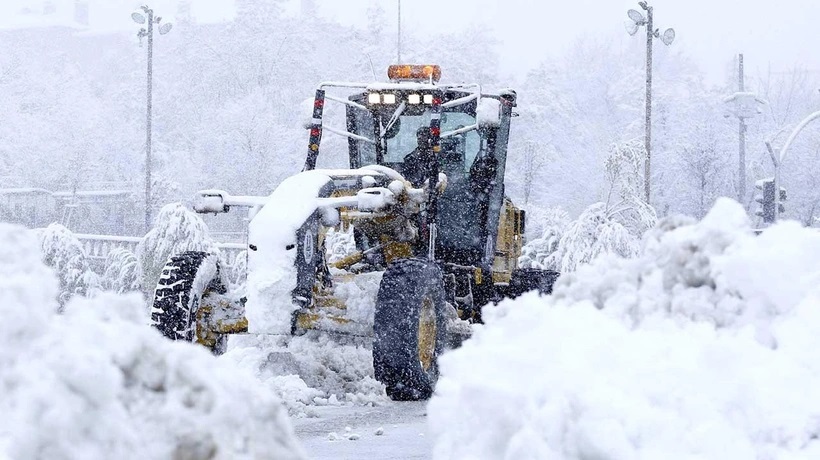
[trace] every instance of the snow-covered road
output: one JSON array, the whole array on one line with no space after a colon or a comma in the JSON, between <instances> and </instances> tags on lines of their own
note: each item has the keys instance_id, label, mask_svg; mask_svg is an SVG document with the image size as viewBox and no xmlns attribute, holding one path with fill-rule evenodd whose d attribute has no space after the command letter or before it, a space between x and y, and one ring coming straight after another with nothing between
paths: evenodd
<instances>
[{"instance_id":1,"label":"snow-covered road","mask_svg":"<svg viewBox=\"0 0 820 460\"><path fill-rule=\"evenodd\" d=\"M391 402L386 405L374 407L352 406L330 406L316 408L317 418L298 418L293 420L295 430L300 442L310 458L319 460L324 459L342 460L349 459L366 459L370 460L393 459L429 459L432 455L432 440L429 435L426 417L426 402Z\"/></svg>"}]
</instances>

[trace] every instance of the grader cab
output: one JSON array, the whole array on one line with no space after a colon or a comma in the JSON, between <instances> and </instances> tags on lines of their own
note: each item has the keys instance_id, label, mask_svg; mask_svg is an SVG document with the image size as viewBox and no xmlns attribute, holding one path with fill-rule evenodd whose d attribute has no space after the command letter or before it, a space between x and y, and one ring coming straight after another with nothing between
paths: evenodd
<instances>
[{"instance_id":1,"label":"grader cab","mask_svg":"<svg viewBox=\"0 0 820 460\"><path fill-rule=\"evenodd\" d=\"M470 335L470 323L481 322L481 306L534 289L549 293L558 273L516 269L525 227L525 212L515 207L503 192L506 157L516 92L509 90L487 95L478 84L441 85L438 65L399 65L388 68L388 83L323 82L305 105L305 128L310 131L304 171L284 180L269 197L236 197L219 190L201 191L195 209L199 212L223 212L240 205L254 210L248 233L248 277L244 297L238 299L224 285L216 256L204 253L182 253L169 260L154 296L153 323L170 339L196 341L219 353L229 333L296 334L312 329L372 335L375 377L384 384L390 398L401 400L429 398L438 376L437 356ZM325 132L347 137L350 170L315 169ZM356 250L329 260L328 240L342 235L352 239ZM342 104L346 115L344 127L327 125L324 118L327 103Z\"/></svg>"}]
</instances>

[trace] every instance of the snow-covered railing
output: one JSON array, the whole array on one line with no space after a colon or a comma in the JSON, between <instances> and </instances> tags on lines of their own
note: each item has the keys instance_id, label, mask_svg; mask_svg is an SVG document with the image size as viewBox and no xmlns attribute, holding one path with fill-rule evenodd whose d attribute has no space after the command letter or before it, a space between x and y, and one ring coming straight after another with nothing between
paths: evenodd
<instances>
[{"instance_id":1,"label":"snow-covered railing","mask_svg":"<svg viewBox=\"0 0 820 460\"><path fill-rule=\"evenodd\" d=\"M122 248L135 253L137 246L141 241L141 237L118 236L86 234L75 234L82 245L87 257L98 260L105 260L109 253L115 249ZM215 243L217 248L232 260L242 251L246 249L246 245L242 243Z\"/></svg>"},{"instance_id":2,"label":"snow-covered railing","mask_svg":"<svg viewBox=\"0 0 820 460\"><path fill-rule=\"evenodd\" d=\"M136 253L136 248L142 239L141 237L116 236L104 235L82 234L74 234L80 242L87 257L94 259L99 259L104 260L112 250L121 248L126 249L133 253Z\"/></svg>"}]
</instances>

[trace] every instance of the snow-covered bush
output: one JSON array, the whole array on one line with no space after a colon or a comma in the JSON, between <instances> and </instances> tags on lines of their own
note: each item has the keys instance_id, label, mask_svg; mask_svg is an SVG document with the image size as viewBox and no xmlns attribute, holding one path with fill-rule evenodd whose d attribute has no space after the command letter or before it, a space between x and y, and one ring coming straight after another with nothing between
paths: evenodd
<instances>
[{"instance_id":1,"label":"snow-covered bush","mask_svg":"<svg viewBox=\"0 0 820 460\"><path fill-rule=\"evenodd\" d=\"M684 218L665 219L647 235L637 257L603 256L558 280L551 297L526 296L483 309L485 322L461 348L441 357L442 378L428 409L436 439L434 458L599 459L631 459L820 458L820 361L816 357L820 336L815 332L820 320L820 233L784 221L755 237L741 205L723 198L699 224Z\"/></svg>"},{"instance_id":2,"label":"snow-covered bush","mask_svg":"<svg viewBox=\"0 0 820 460\"><path fill-rule=\"evenodd\" d=\"M105 292L94 298L74 298L61 316L55 313L58 282L39 259L38 242L28 230L0 223L0 316L0 401L0 458L47 459L111 458L124 459L167 458L204 459L303 458L281 403L251 376L226 360L219 360L197 345L164 340L158 332L142 324L142 301L137 295L121 296Z\"/></svg>"},{"instance_id":3,"label":"snow-covered bush","mask_svg":"<svg viewBox=\"0 0 820 460\"><path fill-rule=\"evenodd\" d=\"M198 215L180 203L172 203L163 207L158 214L155 225L145 236L137 248L137 256L139 261L141 274L141 285L144 292L150 296L157 285L162 269L170 257L183 251L195 251L218 252L210 237L207 225Z\"/></svg>"},{"instance_id":4,"label":"snow-covered bush","mask_svg":"<svg viewBox=\"0 0 820 460\"><path fill-rule=\"evenodd\" d=\"M566 273L574 271L580 266L589 263L598 257L605 254L614 254L624 257L634 256L638 252L639 240L627 228L611 216L603 203L596 203L587 208L577 219L570 224L561 237L556 249L549 257L546 264L550 268Z\"/></svg>"},{"instance_id":5,"label":"snow-covered bush","mask_svg":"<svg viewBox=\"0 0 820 460\"><path fill-rule=\"evenodd\" d=\"M223 252L220 259L221 265L226 274L225 278L233 287L241 289L247 281L247 251L244 250L237 253L232 259L229 252Z\"/></svg>"},{"instance_id":6,"label":"snow-covered bush","mask_svg":"<svg viewBox=\"0 0 820 460\"><path fill-rule=\"evenodd\" d=\"M540 230L539 237L529 240L522 248L522 253L518 261L520 268L535 268L551 270L560 270L560 263L553 255L557 252L560 241L570 222L568 214L560 208L554 208L546 211L534 213L528 209L527 218L527 227L538 226Z\"/></svg>"},{"instance_id":7,"label":"snow-covered bush","mask_svg":"<svg viewBox=\"0 0 820 460\"><path fill-rule=\"evenodd\" d=\"M40 246L44 263L53 269L56 273L60 282L60 287L57 299L62 307L71 298L76 295L85 296L94 294L100 287L99 277L91 269L85 252L80 242L73 233L60 224L54 223L39 231Z\"/></svg>"},{"instance_id":8,"label":"snow-covered bush","mask_svg":"<svg viewBox=\"0 0 820 460\"><path fill-rule=\"evenodd\" d=\"M114 248L107 256L105 262L105 271L102 276L101 283L103 289L119 293L138 291L140 288L140 278L139 265L136 257L130 250L123 248Z\"/></svg>"},{"instance_id":9,"label":"snow-covered bush","mask_svg":"<svg viewBox=\"0 0 820 460\"><path fill-rule=\"evenodd\" d=\"M643 201L641 167L645 153L642 146L636 139L622 144L613 144L605 164L606 176L609 186L606 202L594 203L581 213L579 217L564 229L559 241L552 252L538 263L530 266L557 270L563 273L571 272L605 254L614 254L623 257L631 257L637 253L642 235L656 224L657 218L654 209Z\"/></svg>"}]
</instances>

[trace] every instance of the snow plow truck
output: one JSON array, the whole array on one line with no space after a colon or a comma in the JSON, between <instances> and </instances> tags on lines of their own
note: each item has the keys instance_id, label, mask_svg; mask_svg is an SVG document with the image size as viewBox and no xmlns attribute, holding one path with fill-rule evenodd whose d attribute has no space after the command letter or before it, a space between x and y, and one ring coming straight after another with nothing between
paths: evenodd
<instances>
[{"instance_id":1,"label":"snow plow truck","mask_svg":"<svg viewBox=\"0 0 820 460\"><path fill-rule=\"evenodd\" d=\"M446 348L456 346L470 335L471 325L481 321L482 306L532 290L549 293L558 273L517 267L525 228L525 213L505 197L504 180L508 141L517 95L512 89L486 94L478 84L439 84L441 69L436 65L393 65L388 68L389 83L326 82L319 85L313 97L304 102L303 124L310 134L303 171L284 180L269 197L233 196L222 190L199 191L194 207L199 213L224 213L235 207L247 207L252 216L248 227L247 280L242 293L229 292L216 254L190 251L173 256L166 264L154 295L151 322L169 339L198 342L219 354L225 348L228 334L299 334L312 329L371 336L375 378L385 385L388 396L395 400L417 400L431 397L438 374L437 358ZM346 137L350 169L315 169L326 132ZM332 103L346 113L343 127L324 123L325 105ZM349 253L328 255L328 240L348 236Z\"/></svg>"}]
</instances>

